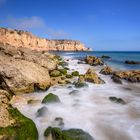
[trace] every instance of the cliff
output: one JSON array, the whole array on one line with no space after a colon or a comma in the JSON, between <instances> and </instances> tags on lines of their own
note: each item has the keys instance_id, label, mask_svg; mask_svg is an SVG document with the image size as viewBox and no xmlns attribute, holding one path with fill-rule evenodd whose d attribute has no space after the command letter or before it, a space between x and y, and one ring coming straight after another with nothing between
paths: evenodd
<instances>
[{"instance_id":1,"label":"cliff","mask_svg":"<svg viewBox=\"0 0 140 140\"><path fill-rule=\"evenodd\" d=\"M29 32L20 30L15 30L4 28L0 28L0 44L1 42L4 46L7 45L11 45L17 47L24 47L29 48L35 50L39 50L56 51L87 51L90 50L83 45L83 44L78 41L70 40L50 40L43 38L38 37Z\"/></svg>"}]
</instances>

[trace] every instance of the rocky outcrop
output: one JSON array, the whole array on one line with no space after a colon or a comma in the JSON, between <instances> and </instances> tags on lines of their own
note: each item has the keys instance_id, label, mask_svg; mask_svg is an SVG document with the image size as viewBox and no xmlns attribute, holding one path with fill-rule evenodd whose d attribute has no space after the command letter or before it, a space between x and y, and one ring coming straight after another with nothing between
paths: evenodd
<instances>
[{"instance_id":1,"label":"rocky outcrop","mask_svg":"<svg viewBox=\"0 0 140 140\"><path fill-rule=\"evenodd\" d=\"M40 89L44 90L50 86L51 82L50 76L49 75L49 71L55 69L56 69L57 65L56 61L55 56L41 51L40 52L27 49L21 48L18 49L12 46L4 46L0 45L0 87L8 91L12 94L25 93L32 92L36 89Z\"/></svg>"},{"instance_id":2,"label":"rocky outcrop","mask_svg":"<svg viewBox=\"0 0 140 140\"><path fill-rule=\"evenodd\" d=\"M126 80L133 83L140 82L140 70L131 70L129 71L119 71L114 73L113 75L125 80Z\"/></svg>"},{"instance_id":3,"label":"rocky outcrop","mask_svg":"<svg viewBox=\"0 0 140 140\"><path fill-rule=\"evenodd\" d=\"M100 73L105 75L109 75L113 74L113 71L111 67L107 66L105 67L102 69L101 69Z\"/></svg>"},{"instance_id":4,"label":"rocky outcrop","mask_svg":"<svg viewBox=\"0 0 140 140\"><path fill-rule=\"evenodd\" d=\"M70 40L50 40L43 38L38 37L29 32L24 31L20 30L13 30L5 28L0 28L0 44L1 42L4 46L6 45L10 45L14 46L18 48L19 47L25 47L29 48L33 50L38 50L61 51L87 51L90 50L83 45L83 44L78 41Z\"/></svg>"},{"instance_id":5,"label":"rocky outcrop","mask_svg":"<svg viewBox=\"0 0 140 140\"><path fill-rule=\"evenodd\" d=\"M101 58L100 58L93 56L86 56L85 61L87 64L95 66L99 65L103 65L104 63Z\"/></svg>"}]
</instances>

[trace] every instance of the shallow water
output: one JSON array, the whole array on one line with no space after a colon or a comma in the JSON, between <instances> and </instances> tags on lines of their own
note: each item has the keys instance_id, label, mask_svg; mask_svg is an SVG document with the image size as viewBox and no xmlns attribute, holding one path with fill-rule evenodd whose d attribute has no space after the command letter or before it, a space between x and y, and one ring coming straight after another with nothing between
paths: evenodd
<instances>
[{"instance_id":1,"label":"shallow water","mask_svg":"<svg viewBox=\"0 0 140 140\"><path fill-rule=\"evenodd\" d=\"M96 140L140 140L140 92L140 88L139 84L129 84L123 81L123 85L119 85L112 82L110 76L106 76L99 74L102 79L105 80L106 84L99 85L88 83L88 87L82 88L77 89L71 84L63 86L58 85L51 87L48 91L29 94L20 95L13 98L12 102L13 106L17 107L24 115L32 119L36 123L39 133L39 140L44 140L43 134L45 129L49 126L56 126L57 128L57 123L54 121L57 116L63 118L64 126L62 127L63 129L76 128L82 129L89 133ZM69 68L71 69L78 70L81 74L85 73L87 69L92 66L84 64L77 64L77 60L71 59L69 62ZM50 92L51 92L59 96L61 103L47 104L41 104L42 99ZM107 99L111 96L115 96L123 99L128 103L125 105L117 104L112 102ZM49 109L44 117L37 117L36 111L40 108L44 106L45 106ZM40 102L32 105L27 104L28 99L35 99L40 100ZM98 72L102 68L100 67L93 68ZM79 90L74 94L68 94L74 90Z\"/></svg>"}]
</instances>

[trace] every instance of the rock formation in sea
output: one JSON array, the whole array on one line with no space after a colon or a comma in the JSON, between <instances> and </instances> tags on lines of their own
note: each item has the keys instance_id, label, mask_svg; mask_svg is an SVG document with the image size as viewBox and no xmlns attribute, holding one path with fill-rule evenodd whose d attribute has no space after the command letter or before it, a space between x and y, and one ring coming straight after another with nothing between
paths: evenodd
<instances>
[{"instance_id":1,"label":"rock formation in sea","mask_svg":"<svg viewBox=\"0 0 140 140\"><path fill-rule=\"evenodd\" d=\"M1 42L4 46L7 45L11 45L17 47L25 47L37 50L61 51L87 51L91 49L85 47L81 42L73 40L50 40L45 38L41 38L36 36L29 32L20 30L15 30L4 28L0 28L0 44Z\"/></svg>"}]
</instances>

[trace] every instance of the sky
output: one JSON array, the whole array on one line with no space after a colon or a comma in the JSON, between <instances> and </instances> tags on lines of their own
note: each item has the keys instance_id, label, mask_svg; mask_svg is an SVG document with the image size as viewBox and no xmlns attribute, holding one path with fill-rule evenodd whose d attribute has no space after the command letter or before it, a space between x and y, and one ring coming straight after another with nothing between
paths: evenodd
<instances>
[{"instance_id":1,"label":"sky","mask_svg":"<svg viewBox=\"0 0 140 140\"><path fill-rule=\"evenodd\" d=\"M36 35L44 38L55 39L69 39L78 40L85 44L87 48L88 47L92 48L96 51L140 51L140 0L0 0L0 27L6 27L14 29L20 29L24 30L29 31Z\"/></svg>"}]
</instances>

